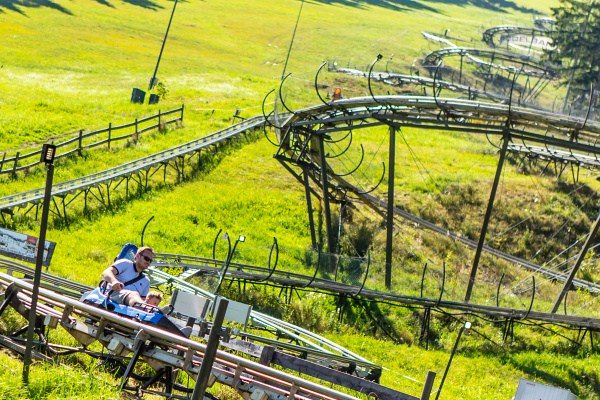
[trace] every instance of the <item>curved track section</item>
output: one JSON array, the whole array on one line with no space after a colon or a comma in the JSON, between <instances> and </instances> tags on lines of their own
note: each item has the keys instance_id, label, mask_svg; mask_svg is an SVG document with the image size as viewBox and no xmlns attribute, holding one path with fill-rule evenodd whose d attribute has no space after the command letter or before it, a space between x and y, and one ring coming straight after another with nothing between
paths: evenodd
<instances>
[{"instance_id":1,"label":"curved track section","mask_svg":"<svg viewBox=\"0 0 600 400\"><path fill-rule=\"evenodd\" d=\"M557 75L552 68L542 65L530 56L505 51L475 48L459 47L448 47L431 52L424 58L423 65L427 67L437 67L446 57L456 57L465 58L477 65L506 71L513 74L542 78L552 79Z\"/></svg>"},{"instance_id":2,"label":"curved track section","mask_svg":"<svg viewBox=\"0 0 600 400\"><path fill-rule=\"evenodd\" d=\"M329 104L323 104L296 111L284 123L280 130L280 144L277 155L288 158L293 157L310 160L308 149L297 146L296 141L312 134L332 135L354 129L393 124L427 129L456 130L467 133L489 135L493 137L502 137L507 134L511 143L520 143L535 144L581 156L597 159L600 155L600 122L519 106L451 98L441 98L429 96L375 96L342 99ZM311 129L309 133L297 136L303 128Z\"/></svg>"},{"instance_id":3,"label":"curved track section","mask_svg":"<svg viewBox=\"0 0 600 400\"><path fill-rule=\"evenodd\" d=\"M545 48L550 41L547 35L548 31L544 30L527 27L517 26L499 26L485 30L483 34L483 40L489 47L498 47L504 45L511 45L511 38L516 37L527 37L530 43L525 43L525 46L515 45L512 46L513 48L522 49L530 51L536 51L531 48L534 47L538 48L540 47ZM495 40L499 35L499 40Z\"/></svg>"},{"instance_id":4,"label":"curved track section","mask_svg":"<svg viewBox=\"0 0 600 400\"><path fill-rule=\"evenodd\" d=\"M377 126L385 126L397 129L408 127L446 131L457 131L473 134L482 134L506 143L506 149L522 152L530 156L537 156L545 149L544 155L564 163L571 163L592 168L597 168L600 154L600 123L529 108L518 106L467 100L420 96L374 96L338 100L334 102L296 111L283 125L279 133L280 145L275 157L292 172L294 167L299 168L314 181L317 187L326 187L327 191L323 190L332 201L341 202L351 193L385 217L387 212L386 202L367 194L363 188L355 187L343 178L343 172L336 171L327 161L327 150L323 150L324 145L359 129ZM482 245L481 249L552 278L565 281L565 275L517 258ZM448 231L401 211L396 207L392 211L439 233L448 235ZM574 284L597 293L600 289L599 285L578 279ZM452 233L453 238L472 247L481 243L457 235ZM301 182L306 181L296 174Z\"/></svg>"},{"instance_id":5,"label":"curved track section","mask_svg":"<svg viewBox=\"0 0 600 400\"><path fill-rule=\"evenodd\" d=\"M420 87L423 94L427 95L427 88L432 94L434 90L439 93L440 89L447 90L453 93L459 93L465 95L471 100L480 98L498 102L502 102L507 103L510 99L509 97L501 94L497 94L482 90L469 86L443 80L424 77L413 75L401 74L392 72L374 71L371 73L354 69L334 67L330 67L329 71L343 73L348 75L367 78L390 85L402 88L409 85Z\"/></svg>"}]
</instances>

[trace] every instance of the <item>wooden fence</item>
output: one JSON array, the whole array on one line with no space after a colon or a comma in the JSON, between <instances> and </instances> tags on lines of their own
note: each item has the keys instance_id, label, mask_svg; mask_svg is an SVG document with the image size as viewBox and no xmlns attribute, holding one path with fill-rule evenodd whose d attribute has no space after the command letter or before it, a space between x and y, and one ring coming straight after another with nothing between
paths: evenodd
<instances>
[{"instance_id":1,"label":"wooden fence","mask_svg":"<svg viewBox=\"0 0 600 400\"><path fill-rule=\"evenodd\" d=\"M136 118L134 122L116 126L114 126L110 122L107 128L86 132L82 129L73 137L57 144L56 159L76 153L81 156L83 150L105 145L110 149L113 142L128 139L136 141L140 134L155 129L162 129L172 124L180 125L183 121L184 107L183 105L179 108L164 112L159 111L154 115L140 119ZM40 145L39 149L23 154L18 150L15 155L8 155L4 152L0 161L0 175L7 174L11 174L15 177L17 172L22 171L26 171L35 166L41 163L40 158L41 158L42 146Z\"/></svg>"}]
</instances>

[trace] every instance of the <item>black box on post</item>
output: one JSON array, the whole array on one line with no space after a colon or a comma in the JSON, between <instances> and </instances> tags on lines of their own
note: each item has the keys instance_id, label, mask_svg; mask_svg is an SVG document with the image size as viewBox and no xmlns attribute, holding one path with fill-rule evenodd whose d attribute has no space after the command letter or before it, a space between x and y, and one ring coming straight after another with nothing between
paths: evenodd
<instances>
[{"instance_id":1,"label":"black box on post","mask_svg":"<svg viewBox=\"0 0 600 400\"><path fill-rule=\"evenodd\" d=\"M140 104L144 103L145 93L146 92L142 90L137 88L133 88L131 99L131 102L134 103L140 103Z\"/></svg>"}]
</instances>

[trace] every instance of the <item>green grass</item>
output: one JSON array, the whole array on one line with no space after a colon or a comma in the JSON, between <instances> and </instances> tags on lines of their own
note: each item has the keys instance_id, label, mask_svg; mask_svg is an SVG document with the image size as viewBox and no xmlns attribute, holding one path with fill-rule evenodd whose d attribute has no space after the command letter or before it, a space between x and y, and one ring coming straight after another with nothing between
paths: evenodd
<instances>
[{"instance_id":1,"label":"green grass","mask_svg":"<svg viewBox=\"0 0 600 400\"><path fill-rule=\"evenodd\" d=\"M137 145L87 151L83 160L76 157L56 163L55 183L114 166L200 137L229 125L237 108L245 118L260 114L264 95L278 86L301 2L285 0L179 2L157 75L170 92L157 106L130 104L132 87L145 89L153 71L173 3L169 1L137 2L95 2L76 0L30 6L0 2L4 38L0 74L0 150L11 154L33 142L118 124L185 104L184 128L145 134ZM221 229L234 237L244 233L248 240L237 248L236 259L266 266L274 236L281 248L280 268L311 273L302 263L310 243L303 188L272 157L276 149L259 136L257 140L228 154L213 166L179 185L153 186L150 191L110 210L99 209L89 218L74 219L66 226L53 224L46 237L58 244L49 272L93 286L124 242L138 242L145 222L153 216L144 240L162 252L210 256L215 235ZM440 47L423 39L420 31L443 32L479 47L482 30L502 24L531 25L533 17L547 13L558 1L519 0L496 7L494 3L477 1L358 2L341 0L305 2L286 71L291 73L284 86L286 104L295 109L319 103L314 91L315 72L323 60L335 61L341 66L364 68L380 53L392 69L407 72L418 57ZM484 137L403 128L397 143L397 203L410 211L474 238L479 234L481 215L495 171L497 155ZM598 354L587 354L587 343L581 349L564 340L529 327L517 327L514 342L502 350L473 332L464 336L441 395L446 398L510 399L521 377L571 389L582 399L599 399ZM316 298L321 315L297 303L278 312L294 321L306 323L362 356L384 365L383 383L418 397L427 371L435 371L440 379L458 330L452 320L436 320L432 327L436 337L429 352L417 346L419 316L409 310L381 307L405 344L392 344L356 308L344 327L334 322L337 316L333 299ZM510 249L527 258L541 248L540 241L559 228L564 218L574 219L572 235L578 238L587 232L593 213L598 184L594 175L582 170L580 195L569 196L572 186L557 183L553 177L519 173L518 165L506 165L490 235L500 248ZM394 290L404 294L418 295L423 264L429 262L425 295L438 296L442 261L448 264L447 297L462 298L473 252L406 224L399 229L395 245ZM8 398L116 398L113 381L76 359L73 369L33 365L31 386L26 390L19 385L20 361L2 353L0 359L7 367L0 378L0 390ZM473 300L491 305L502 271L509 276L500 304L527 309L530 294L512 295L510 285L531 280L529 274L485 257ZM387 129L371 129L355 133L366 149L366 160L387 159ZM385 234L376 218L369 226L375 233L372 273L367 287L382 288ZM0 196L44 186L42 168L13 180L1 179ZM324 71L319 83L342 86L345 96L369 95L365 82ZM378 161L367 161L360 175L360 185L374 186L382 173ZM569 312L586 313L595 300L584 293L569 293ZM543 282L535 306L546 311L552 303L557 285ZM476 320L474 327L496 342L501 342L501 329ZM545 260L570 239L561 237L548 241L539 260ZM37 235L37 221L25 221L17 230ZM355 151L338 166L347 171L359 157ZM353 216L355 223L374 215L362 209ZM597 265L588 265L590 277L598 276ZM378 94L391 89L375 84ZM530 223L511 227L526 218ZM385 182L377 191L385 193ZM546 231L533 233L541 225ZM223 257L222 242L217 251Z\"/></svg>"}]
</instances>

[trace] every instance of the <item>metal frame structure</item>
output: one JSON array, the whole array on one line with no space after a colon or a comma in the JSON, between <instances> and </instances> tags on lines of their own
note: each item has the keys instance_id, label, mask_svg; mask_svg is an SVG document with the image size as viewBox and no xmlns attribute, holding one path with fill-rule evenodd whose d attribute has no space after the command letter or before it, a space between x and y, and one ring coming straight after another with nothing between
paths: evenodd
<instances>
[{"instance_id":1,"label":"metal frame structure","mask_svg":"<svg viewBox=\"0 0 600 400\"><path fill-rule=\"evenodd\" d=\"M408 127L446 131L458 131L470 134L483 135L500 140L500 156L495 177L477 246L469 282L465 296L465 302L469 302L479 266L479 257L485 246L485 238L502 169L509 146L516 144L518 150L531 149L530 156L541 146L557 157L560 152L568 156L559 158L562 163L577 160L577 166L584 164L593 167L597 165L600 149L597 143L600 136L600 123L582 118L570 117L541 110L535 110L511 104L501 104L461 99L411 95L385 96L372 96L344 99L296 111L278 127L279 147L275 157L304 185L308 178L320 191L307 187L307 192L318 197L323 201L344 202L351 193L356 199L365 200L370 191L350 184L344 177L348 171L335 171L328 159L339 156L339 154L332 155L325 149L327 145L341 140L359 129L381 126L397 129ZM388 208L383 210L384 200L367 202L370 206L376 208L389 221L394 217ZM326 229L330 233L332 216L325 215ZM393 185L389 185L387 191L388 200L394 190ZM329 213L326 206L324 212Z\"/></svg>"}]
</instances>

